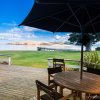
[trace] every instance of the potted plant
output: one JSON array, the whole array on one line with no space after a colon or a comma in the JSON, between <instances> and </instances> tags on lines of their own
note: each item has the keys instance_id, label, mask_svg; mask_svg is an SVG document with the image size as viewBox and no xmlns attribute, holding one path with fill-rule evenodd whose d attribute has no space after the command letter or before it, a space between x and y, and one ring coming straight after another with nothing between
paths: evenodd
<instances>
[{"instance_id":1,"label":"potted plant","mask_svg":"<svg viewBox=\"0 0 100 100\"><path fill-rule=\"evenodd\" d=\"M84 59L83 57L84 63L84 67L88 68L87 69L87 73L88 72L100 75L100 60L98 55L96 51L91 51L93 52L86 52L84 55Z\"/></svg>"}]
</instances>

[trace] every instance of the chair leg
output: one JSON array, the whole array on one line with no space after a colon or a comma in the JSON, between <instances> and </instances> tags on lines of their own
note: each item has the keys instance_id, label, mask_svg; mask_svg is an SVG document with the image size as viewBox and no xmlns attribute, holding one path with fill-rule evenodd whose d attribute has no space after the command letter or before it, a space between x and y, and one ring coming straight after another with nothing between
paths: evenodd
<instances>
[{"instance_id":1,"label":"chair leg","mask_svg":"<svg viewBox=\"0 0 100 100\"><path fill-rule=\"evenodd\" d=\"M85 100L87 100L89 98L89 94L87 93L85 93Z\"/></svg>"},{"instance_id":2,"label":"chair leg","mask_svg":"<svg viewBox=\"0 0 100 100\"><path fill-rule=\"evenodd\" d=\"M57 93L57 85L55 85L55 90Z\"/></svg>"},{"instance_id":3,"label":"chair leg","mask_svg":"<svg viewBox=\"0 0 100 100\"><path fill-rule=\"evenodd\" d=\"M73 100L76 100L76 95L74 95L73 98Z\"/></svg>"},{"instance_id":4,"label":"chair leg","mask_svg":"<svg viewBox=\"0 0 100 100\"><path fill-rule=\"evenodd\" d=\"M48 74L48 85L50 85L50 76Z\"/></svg>"},{"instance_id":5,"label":"chair leg","mask_svg":"<svg viewBox=\"0 0 100 100\"><path fill-rule=\"evenodd\" d=\"M64 72L65 70L65 65L63 68Z\"/></svg>"},{"instance_id":6,"label":"chair leg","mask_svg":"<svg viewBox=\"0 0 100 100\"><path fill-rule=\"evenodd\" d=\"M76 91L73 91L72 89L71 94L75 94L73 96L73 100L76 100Z\"/></svg>"},{"instance_id":7,"label":"chair leg","mask_svg":"<svg viewBox=\"0 0 100 100\"><path fill-rule=\"evenodd\" d=\"M41 90L37 89L37 100L40 100L40 91Z\"/></svg>"}]
</instances>

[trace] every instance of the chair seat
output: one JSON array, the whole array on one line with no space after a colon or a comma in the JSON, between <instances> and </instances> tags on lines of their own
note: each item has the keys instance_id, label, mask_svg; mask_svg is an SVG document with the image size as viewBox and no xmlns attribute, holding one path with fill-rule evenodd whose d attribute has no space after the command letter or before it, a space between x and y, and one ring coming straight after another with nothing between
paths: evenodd
<instances>
[{"instance_id":1,"label":"chair seat","mask_svg":"<svg viewBox=\"0 0 100 100\"><path fill-rule=\"evenodd\" d=\"M53 100L53 98L52 98L47 94L43 94L42 96L41 94L41 99L44 100ZM55 99L56 100L57 100L63 97L60 93L55 92L53 95Z\"/></svg>"},{"instance_id":2,"label":"chair seat","mask_svg":"<svg viewBox=\"0 0 100 100\"><path fill-rule=\"evenodd\" d=\"M43 94L45 95L41 95L41 100L53 100L53 98L52 98L47 94Z\"/></svg>"},{"instance_id":3,"label":"chair seat","mask_svg":"<svg viewBox=\"0 0 100 100\"><path fill-rule=\"evenodd\" d=\"M100 96L95 96L90 100L100 100Z\"/></svg>"},{"instance_id":4,"label":"chair seat","mask_svg":"<svg viewBox=\"0 0 100 100\"><path fill-rule=\"evenodd\" d=\"M52 79L51 81L50 79L50 83L54 83L56 82Z\"/></svg>"}]
</instances>

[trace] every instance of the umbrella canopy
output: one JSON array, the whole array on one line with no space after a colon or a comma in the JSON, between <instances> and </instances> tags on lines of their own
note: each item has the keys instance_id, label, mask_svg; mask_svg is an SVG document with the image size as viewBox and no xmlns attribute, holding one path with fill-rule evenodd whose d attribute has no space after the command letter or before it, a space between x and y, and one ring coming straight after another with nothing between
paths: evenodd
<instances>
[{"instance_id":1,"label":"umbrella canopy","mask_svg":"<svg viewBox=\"0 0 100 100\"><path fill-rule=\"evenodd\" d=\"M100 27L99 29L100 21L100 4L99 0L43 0L37 0L34 5L28 16L26 18L21 24L21 25L25 25L42 29L49 31L56 32L77 32L81 33L83 31L86 33L100 32ZM84 1L84 3L80 2L83 1ZM97 2L97 1L98 1L98 5ZM82 30L83 28L84 30ZM67 3L64 3L65 2Z\"/></svg>"},{"instance_id":2,"label":"umbrella canopy","mask_svg":"<svg viewBox=\"0 0 100 100\"><path fill-rule=\"evenodd\" d=\"M35 1L34 5L32 9L28 15L25 19L20 25L24 25L34 27L45 30L53 32L70 32L87 33L93 33L100 32L100 26L99 28L100 22L100 1L98 0L35 0ZM82 43L81 50L81 78L82 80L82 76L83 58L83 47L84 43L85 45L89 42L87 36L87 35L82 34L82 40L81 43ZM83 38L85 38L86 36L87 40L83 39Z\"/></svg>"},{"instance_id":3,"label":"umbrella canopy","mask_svg":"<svg viewBox=\"0 0 100 100\"><path fill-rule=\"evenodd\" d=\"M86 4L84 5L89 4L98 4L99 0L36 0L37 2L42 3L47 3L51 4L49 3L54 4L54 3L57 4L64 4L68 3L72 4L76 3L76 4L80 3L78 4Z\"/></svg>"}]
</instances>

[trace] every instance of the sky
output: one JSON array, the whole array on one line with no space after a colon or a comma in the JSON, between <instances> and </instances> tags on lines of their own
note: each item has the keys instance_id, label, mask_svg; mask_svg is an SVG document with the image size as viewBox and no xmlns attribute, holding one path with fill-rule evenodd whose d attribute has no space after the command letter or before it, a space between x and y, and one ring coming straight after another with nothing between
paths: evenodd
<instances>
[{"instance_id":1,"label":"sky","mask_svg":"<svg viewBox=\"0 0 100 100\"><path fill-rule=\"evenodd\" d=\"M26 17L30 11L32 7L34 4L34 0L0 0L0 43L5 43L19 41L31 40L35 41L39 41L54 42L63 42L68 41L69 35L71 33L55 33L49 32L42 30L30 27L24 26L18 26ZM99 45L100 45L100 42L96 43Z\"/></svg>"},{"instance_id":2,"label":"sky","mask_svg":"<svg viewBox=\"0 0 100 100\"><path fill-rule=\"evenodd\" d=\"M62 41L63 42L68 39L69 35L68 33L62 33L64 34L60 33L54 34L52 32L48 32L43 30L40 30L35 28L24 26L18 26L25 18L27 16L31 9L34 4L34 0L0 0L0 42L4 42L3 43L7 42L20 41L27 40L40 41L55 42L60 41L58 42Z\"/></svg>"}]
</instances>

